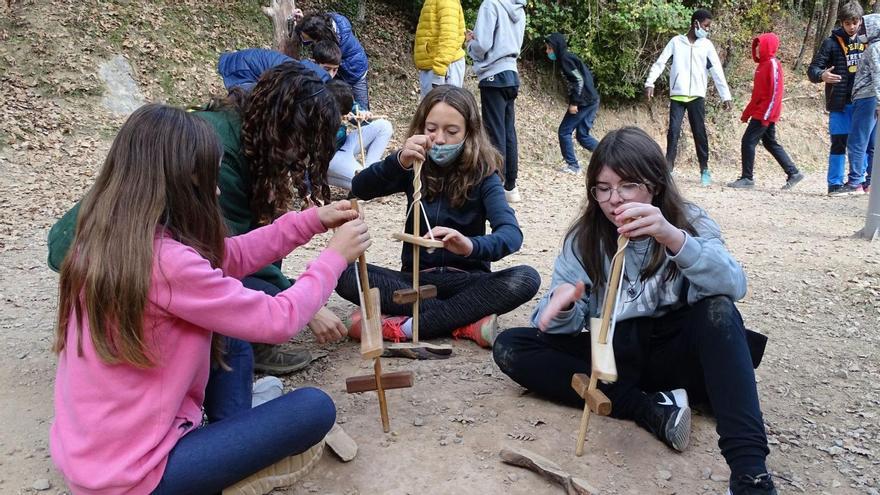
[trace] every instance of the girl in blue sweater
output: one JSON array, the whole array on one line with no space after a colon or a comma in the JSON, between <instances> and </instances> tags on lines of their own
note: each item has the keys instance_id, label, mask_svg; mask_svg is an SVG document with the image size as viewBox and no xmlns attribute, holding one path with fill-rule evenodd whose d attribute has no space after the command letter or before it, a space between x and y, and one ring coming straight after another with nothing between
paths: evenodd
<instances>
[{"instance_id":1,"label":"girl in blue sweater","mask_svg":"<svg viewBox=\"0 0 880 495\"><path fill-rule=\"evenodd\" d=\"M488 140L473 95L466 89L445 85L434 88L421 102L411 123L403 149L370 166L353 178L351 192L360 199L370 199L402 192L406 194L408 208L413 199L413 163L422 161L422 205L431 225L433 238L444 241L445 246L430 253L424 250L420 254L420 266L413 267L411 245L402 246L402 265L400 271L369 265L370 285L380 289L383 318L383 336L396 342L412 337L411 305L394 304L392 297L394 291L411 287L412 269L420 269L422 283L437 286L438 296L421 302L420 335L428 339L451 335L470 339L485 347L490 347L497 330L496 315L509 312L535 296L540 284L539 274L530 266L517 266L494 272L490 271L490 264L520 249L523 236L514 213L506 201L500 171L501 157ZM354 265L340 277L337 292L344 298L358 305L359 298ZM359 312L355 312L349 335L360 338ZM424 220L417 235L430 237ZM411 212L406 221L407 232L411 233ZM491 233L486 233L486 221L491 225Z\"/></svg>"},{"instance_id":2,"label":"girl in blue sweater","mask_svg":"<svg viewBox=\"0 0 880 495\"><path fill-rule=\"evenodd\" d=\"M540 300L531 320L535 328L509 329L498 336L493 349L495 361L506 374L523 386L552 400L583 407L584 402L570 385L573 373L591 373L589 318L598 316L619 234L628 238L612 343L619 377L614 384L599 386L612 401L612 417L633 420L676 451L684 451L690 439L690 402L708 403L716 416L719 447L731 470L730 490L733 495L776 494L764 461L769 451L752 368L759 363L766 338L746 330L734 302L746 294L746 278L742 268L726 249L718 226L701 208L683 199L677 190L659 146L643 131L632 126L607 133L593 153L587 172L587 205L570 229L555 264L549 292Z\"/></svg>"}]
</instances>

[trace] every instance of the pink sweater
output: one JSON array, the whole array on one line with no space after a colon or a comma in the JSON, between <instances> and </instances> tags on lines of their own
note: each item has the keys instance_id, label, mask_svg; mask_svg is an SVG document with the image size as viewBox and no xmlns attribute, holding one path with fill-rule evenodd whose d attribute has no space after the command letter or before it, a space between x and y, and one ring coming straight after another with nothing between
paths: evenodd
<instances>
[{"instance_id":1,"label":"pink sweater","mask_svg":"<svg viewBox=\"0 0 880 495\"><path fill-rule=\"evenodd\" d=\"M68 328L66 348L59 356L54 394L55 416L50 432L51 456L75 494L149 494L161 480L169 453L181 437L201 424L204 393L209 374L212 331L251 342L282 343L298 333L328 300L347 261L335 251L325 250L308 266L295 285L274 297L244 288L239 279L282 257L325 230L314 208L303 213L287 213L271 225L226 240L223 269L215 269L193 249L166 236L155 238L152 280L145 313L144 332L156 365L146 370L126 365L107 365L98 358L91 340L87 320L83 324L83 356L77 356L77 331L73 322Z\"/></svg>"}]
</instances>

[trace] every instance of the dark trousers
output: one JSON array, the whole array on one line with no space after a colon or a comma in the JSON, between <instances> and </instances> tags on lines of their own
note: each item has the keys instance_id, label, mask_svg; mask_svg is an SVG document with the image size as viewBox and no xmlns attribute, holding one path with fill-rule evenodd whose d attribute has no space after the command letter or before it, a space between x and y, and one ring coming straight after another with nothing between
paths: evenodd
<instances>
[{"instance_id":1,"label":"dark trousers","mask_svg":"<svg viewBox=\"0 0 880 495\"><path fill-rule=\"evenodd\" d=\"M708 402L716 415L720 449L734 474L758 474L766 471L764 461L769 451L756 388L753 363L742 319L731 299L717 295L657 318L638 318L617 323L613 343L619 378L616 383L599 385L612 402L612 417L639 420L644 409L651 406L647 392L665 391L685 387L692 402ZM590 340L588 332L572 336L545 334L534 328L518 328L501 332L493 347L494 358L501 370L522 386L552 400L583 408L584 401L570 387L572 374L590 372Z\"/></svg>"},{"instance_id":2,"label":"dark trousers","mask_svg":"<svg viewBox=\"0 0 880 495\"><path fill-rule=\"evenodd\" d=\"M578 106L578 112L574 114L566 112L558 129L558 136L562 155L565 162L570 165L577 165L578 161L574 151L572 139L572 133L575 132L578 143L587 150L592 152L598 145L598 140L594 137L590 135L597 113L599 105L598 97L597 100L586 106Z\"/></svg>"},{"instance_id":3,"label":"dark trousers","mask_svg":"<svg viewBox=\"0 0 880 495\"><path fill-rule=\"evenodd\" d=\"M516 182L518 170L518 145L515 124L515 103L518 93L518 86L503 87L481 86L480 91L483 123L491 141L501 154L504 165L504 175L505 189L510 190L516 187Z\"/></svg>"},{"instance_id":4,"label":"dark trousers","mask_svg":"<svg viewBox=\"0 0 880 495\"><path fill-rule=\"evenodd\" d=\"M701 171L708 169L708 156L709 152L708 141L705 125L705 98L698 98L692 101L685 103L670 99L669 125L667 133L667 144L666 157L667 165L670 171L674 168L677 152L677 148L681 132L681 125L686 111L694 139L699 166Z\"/></svg>"},{"instance_id":5,"label":"dark trousers","mask_svg":"<svg viewBox=\"0 0 880 495\"><path fill-rule=\"evenodd\" d=\"M420 284L437 286L437 298L422 300L420 307L420 337L428 339L452 335L452 331L491 314L503 314L515 309L531 299L538 291L540 284L540 276L531 266L517 266L494 272L469 272L445 269L420 273ZM382 313L387 315L412 316L412 304L399 305L392 301L393 291L411 288L412 273L400 272L368 264L370 286L379 288ZM360 304L354 265L350 265L339 279L336 290L341 297L355 304Z\"/></svg>"},{"instance_id":6,"label":"dark trousers","mask_svg":"<svg viewBox=\"0 0 880 495\"><path fill-rule=\"evenodd\" d=\"M798 173L798 170L787 153L779 143L776 138L776 125L772 122L766 127L762 125L761 121L751 118L741 140L742 172L741 177L751 179L753 179L753 172L754 166L756 145L760 141L764 147L773 157L782 168L788 177Z\"/></svg>"}]
</instances>

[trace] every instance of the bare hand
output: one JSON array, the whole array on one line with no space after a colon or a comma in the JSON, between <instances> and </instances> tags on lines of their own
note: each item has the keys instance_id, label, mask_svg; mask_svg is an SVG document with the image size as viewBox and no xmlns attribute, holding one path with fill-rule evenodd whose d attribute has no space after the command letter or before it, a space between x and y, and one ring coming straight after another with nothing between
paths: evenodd
<instances>
[{"instance_id":1,"label":"bare hand","mask_svg":"<svg viewBox=\"0 0 880 495\"><path fill-rule=\"evenodd\" d=\"M358 218L358 212L352 208L350 201L340 200L318 208L317 212L319 219L324 227L328 229L335 228L347 222Z\"/></svg>"},{"instance_id":2,"label":"bare hand","mask_svg":"<svg viewBox=\"0 0 880 495\"><path fill-rule=\"evenodd\" d=\"M294 9L293 13L293 17L297 23L304 18L304 14L302 10L297 8L298 9Z\"/></svg>"},{"instance_id":3,"label":"bare hand","mask_svg":"<svg viewBox=\"0 0 880 495\"><path fill-rule=\"evenodd\" d=\"M317 342L321 344L336 342L343 339L348 334L348 330L336 314L323 306L310 321L308 325L315 337Z\"/></svg>"},{"instance_id":4,"label":"bare hand","mask_svg":"<svg viewBox=\"0 0 880 495\"><path fill-rule=\"evenodd\" d=\"M569 105L568 109L568 113L571 114L577 114L578 112L578 106L576 105Z\"/></svg>"},{"instance_id":5,"label":"bare hand","mask_svg":"<svg viewBox=\"0 0 880 495\"><path fill-rule=\"evenodd\" d=\"M574 303L582 298L585 292L585 283L581 281L574 285L565 283L558 286L554 289L551 297L540 316L538 326L542 332L546 331L550 323L561 311L569 309Z\"/></svg>"},{"instance_id":6,"label":"bare hand","mask_svg":"<svg viewBox=\"0 0 880 495\"><path fill-rule=\"evenodd\" d=\"M644 92L644 94L645 98L649 100L653 98L654 92L654 88L652 87L645 87Z\"/></svg>"},{"instance_id":7,"label":"bare hand","mask_svg":"<svg viewBox=\"0 0 880 495\"><path fill-rule=\"evenodd\" d=\"M433 142L429 136L419 134L412 136L406 140L400 154L399 159L402 166L407 169L411 169L415 161L425 162L427 155L427 151L432 146Z\"/></svg>"},{"instance_id":8,"label":"bare hand","mask_svg":"<svg viewBox=\"0 0 880 495\"><path fill-rule=\"evenodd\" d=\"M328 244L327 249L331 249L343 256L349 263L354 262L371 245L371 241L366 223L359 218L342 224L336 231Z\"/></svg>"},{"instance_id":9,"label":"bare hand","mask_svg":"<svg viewBox=\"0 0 880 495\"><path fill-rule=\"evenodd\" d=\"M730 100L725 100L727 101L723 101L722 105L725 111L730 111L732 108L732 101Z\"/></svg>"},{"instance_id":10,"label":"bare hand","mask_svg":"<svg viewBox=\"0 0 880 495\"><path fill-rule=\"evenodd\" d=\"M842 80L841 76L833 73L835 67L832 66L825 70L821 74L821 80L828 84L834 84L838 83Z\"/></svg>"},{"instance_id":11,"label":"bare hand","mask_svg":"<svg viewBox=\"0 0 880 495\"><path fill-rule=\"evenodd\" d=\"M622 204L614 210L614 222L618 227L618 233L628 238L634 238L650 236L674 254L678 253L684 242L684 235L682 231L671 224L665 218L659 208L649 204L631 202Z\"/></svg>"},{"instance_id":12,"label":"bare hand","mask_svg":"<svg viewBox=\"0 0 880 495\"><path fill-rule=\"evenodd\" d=\"M437 239L443 241L445 249L455 254L462 256L469 256L473 250L473 244L471 240L456 230L446 227L439 226L433 228L430 233ZM425 234L423 238L430 238L430 234Z\"/></svg>"},{"instance_id":13,"label":"bare hand","mask_svg":"<svg viewBox=\"0 0 880 495\"><path fill-rule=\"evenodd\" d=\"M473 31L471 30L466 30L465 35L465 41L468 42L474 41L476 39Z\"/></svg>"}]
</instances>

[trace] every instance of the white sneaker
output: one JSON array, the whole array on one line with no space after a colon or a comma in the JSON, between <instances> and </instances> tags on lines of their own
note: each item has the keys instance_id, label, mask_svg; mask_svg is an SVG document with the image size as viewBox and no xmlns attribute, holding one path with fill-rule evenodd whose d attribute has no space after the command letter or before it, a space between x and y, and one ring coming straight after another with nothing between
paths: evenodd
<instances>
[{"instance_id":1,"label":"white sneaker","mask_svg":"<svg viewBox=\"0 0 880 495\"><path fill-rule=\"evenodd\" d=\"M283 382L278 378L274 376L266 376L256 381L253 386L252 407L256 407L270 401L283 395Z\"/></svg>"},{"instance_id":2,"label":"white sneaker","mask_svg":"<svg viewBox=\"0 0 880 495\"><path fill-rule=\"evenodd\" d=\"M511 190L507 190L505 189L504 193L508 203L518 203L522 201L522 199L517 187L515 187Z\"/></svg>"}]
</instances>

